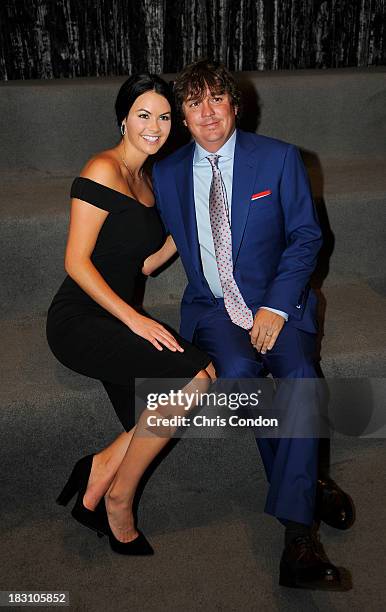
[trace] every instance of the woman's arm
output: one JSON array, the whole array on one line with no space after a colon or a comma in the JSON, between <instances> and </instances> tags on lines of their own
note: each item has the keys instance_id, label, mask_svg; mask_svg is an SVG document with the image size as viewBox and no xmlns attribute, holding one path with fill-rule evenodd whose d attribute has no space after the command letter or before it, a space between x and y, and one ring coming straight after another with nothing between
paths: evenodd
<instances>
[{"instance_id":1,"label":"woman's arm","mask_svg":"<svg viewBox=\"0 0 386 612\"><path fill-rule=\"evenodd\" d=\"M157 251L144 260L142 269L142 273L147 276L151 274L169 260L177 251L177 249L174 240L171 235L168 235L162 247Z\"/></svg>"},{"instance_id":2,"label":"woman's arm","mask_svg":"<svg viewBox=\"0 0 386 612\"><path fill-rule=\"evenodd\" d=\"M155 321L140 314L113 291L91 261L91 255L94 249L99 233L108 213L80 199L72 198L71 205L70 224L65 256L65 269L68 274L91 298L106 310L120 320L134 332L148 340L158 349L162 350L161 343L171 350L183 350L168 330ZM94 180L113 189L120 190L116 177L116 171L112 161L98 158L87 164L81 176Z\"/></svg>"}]
</instances>

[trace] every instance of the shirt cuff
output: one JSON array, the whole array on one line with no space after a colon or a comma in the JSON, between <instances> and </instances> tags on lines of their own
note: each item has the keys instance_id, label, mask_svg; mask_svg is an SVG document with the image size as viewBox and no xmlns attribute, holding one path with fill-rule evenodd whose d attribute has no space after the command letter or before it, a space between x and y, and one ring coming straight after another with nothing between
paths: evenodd
<instances>
[{"instance_id":1,"label":"shirt cuff","mask_svg":"<svg viewBox=\"0 0 386 612\"><path fill-rule=\"evenodd\" d=\"M261 308L272 312L281 316L287 321L289 316L286 312L272 308L264 306L263 306L259 308Z\"/></svg>"}]
</instances>

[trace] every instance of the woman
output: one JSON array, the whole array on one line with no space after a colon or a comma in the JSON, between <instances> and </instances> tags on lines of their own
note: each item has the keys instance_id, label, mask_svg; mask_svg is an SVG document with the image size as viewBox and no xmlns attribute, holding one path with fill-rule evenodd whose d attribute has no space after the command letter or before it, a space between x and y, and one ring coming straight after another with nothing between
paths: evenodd
<instances>
[{"instance_id":1,"label":"woman","mask_svg":"<svg viewBox=\"0 0 386 612\"><path fill-rule=\"evenodd\" d=\"M148 317L133 306L136 281L145 260L160 248L164 240L163 230L155 208L151 182L144 168L145 160L160 149L169 135L171 122L171 100L167 84L156 76L145 74L130 77L121 87L116 102L117 120L122 136L118 145L95 156L86 164L80 176L73 181L69 232L65 258L65 269L68 274L49 308L47 323L47 338L51 349L60 362L79 373L101 380L126 431L102 451L79 460L57 501L65 506L77 492L77 500L71 514L81 523L101 533L108 534L112 550L125 554L152 554L153 550L141 532L136 529L132 508L135 491L144 471L170 438L172 430L163 431L163 436L143 435L146 413L141 414L138 424L134 426L133 403L135 378L184 378L206 390L214 373L209 357L158 322ZM161 250L161 258L166 257L172 241L168 240Z\"/></svg>"}]
</instances>

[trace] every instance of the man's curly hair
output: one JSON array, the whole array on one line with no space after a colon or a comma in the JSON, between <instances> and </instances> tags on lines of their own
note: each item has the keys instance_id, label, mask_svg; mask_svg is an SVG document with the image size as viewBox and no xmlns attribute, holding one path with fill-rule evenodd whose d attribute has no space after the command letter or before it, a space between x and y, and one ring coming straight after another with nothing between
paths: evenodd
<instances>
[{"instance_id":1,"label":"man's curly hair","mask_svg":"<svg viewBox=\"0 0 386 612\"><path fill-rule=\"evenodd\" d=\"M177 77L174 84L174 91L176 102L177 111L182 118L183 116L182 104L189 99L194 99L200 101L204 99L208 87L213 96L228 93L233 107L238 109L240 115L241 95L234 78L224 65L218 62L212 62L206 59L202 59L191 64L185 67Z\"/></svg>"}]
</instances>

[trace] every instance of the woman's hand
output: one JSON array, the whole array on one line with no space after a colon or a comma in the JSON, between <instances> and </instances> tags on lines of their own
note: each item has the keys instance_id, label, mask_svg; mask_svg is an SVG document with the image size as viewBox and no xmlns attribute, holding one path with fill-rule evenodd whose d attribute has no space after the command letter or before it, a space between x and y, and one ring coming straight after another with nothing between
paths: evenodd
<instances>
[{"instance_id":1,"label":"woman's hand","mask_svg":"<svg viewBox=\"0 0 386 612\"><path fill-rule=\"evenodd\" d=\"M146 276L149 276L155 271L156 267L154 264L154 255L156 254L152 254L144 260L142 270L142 274Z\"/></svg>"},{"instance_id":2,"label":"woman's hand","mask_svg":"<svg viewBox=\"0 0 386 612\"><path fill-rule=\"evenodd\" d=\"M162 247L157 251L144 260L142 269L142 273L147 276L151 274L160 267L177 252L177 249L174 241L171 235L168 235Z\"/></svg>"},{"instance_id":3,"label":"woman's hand","mask_svg":"<svg viewBox=\"0 0 386 612\"><path fill-rule=\"evenodd\" d=\"M133 332L147 340L155 346L158 350L163 351L163 345L173 352L179 351L180 352L184 352L184 350L170 332L166 328L156 321L150 318L137 313L131 318L131 319L128 325Z\"/></svg>"}]
</instances>

